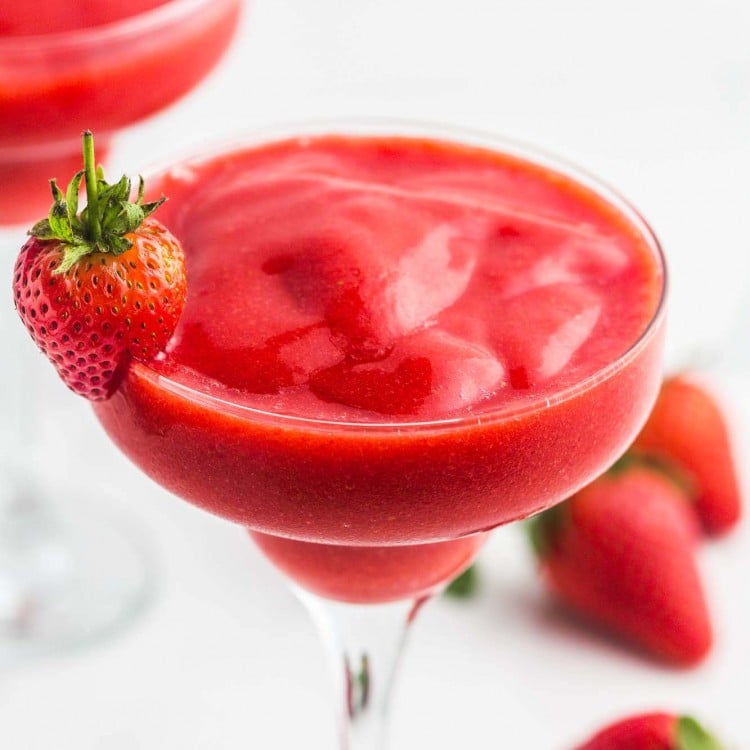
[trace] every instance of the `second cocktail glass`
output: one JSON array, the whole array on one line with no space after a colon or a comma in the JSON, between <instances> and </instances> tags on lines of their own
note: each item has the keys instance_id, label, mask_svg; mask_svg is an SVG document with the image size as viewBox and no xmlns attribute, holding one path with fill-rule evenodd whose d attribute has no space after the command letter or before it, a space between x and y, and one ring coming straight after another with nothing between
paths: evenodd
<instances>
[{"instance_id":1,"label":"second cocktail glass","mask_svg":"<svg viewBox=\"0 0 750 750\"><path fill-rule=\"evenodd\" d=\"M303 128L250 139L182 162L152 178L151 189L171 195L160 217L185 244L190 289L186 308L166 357L150 366L133 363L113 398L95 405L96 414L115 443L159 484L205 509L246 527L267 557L292 580L329 646L340 695L341 747L359 750L384 746L387 697L406 628L424 602L471 562L491 528L525 518L560 501L610 466L637 433L654 399L660 378L665 268L658 244L645 222L618 195L575 169L522 147L477 135L381 122Z\"/></svg>"},{"instance_id":2,"label":"second cocktail glass","mask_svg":"<svg viewBox=\"0 0 750 750\"><path fill-rule=\"evenodd\" d=\"M119 0L84 9L69 0L60 3L14 4L0 11L0 180L4 188L0 197L0 226L33 222L46 214L49 207L48 180L65 180L80 168L80 133L89 128L98 134L99 160L104 161L111 138L122 129L163 109L191 90L215 67L228 45L236 28L242 0L140 0L131 4Z\"/></svg>"}]
</instances>

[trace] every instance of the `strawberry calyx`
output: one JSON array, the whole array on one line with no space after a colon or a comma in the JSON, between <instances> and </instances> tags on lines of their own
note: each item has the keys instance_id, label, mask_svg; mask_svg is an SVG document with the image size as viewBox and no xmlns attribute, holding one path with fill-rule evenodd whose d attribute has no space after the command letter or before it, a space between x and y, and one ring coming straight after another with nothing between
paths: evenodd
<instances>
[{"instance_id":1,"label":"strawberry calyx","mask_svg":"<svg viewBox=\"0 0 750 750\"><path fill-rule=\"evenodd\" d=\"M129 201L132 189L131 179L124 175L116 184L106 182L102 166L96 166L94 151L93 134L88 130L83 133L83 155L84 169L75 173L64 194L53 179L50 183L53 200L48 217L36 223L28 233L40 240L58 242L63 249L63 259L53 274L65 273L82 258L94 252L107 253L117 256L131 248L133 243L125 236L134 231L167 199L163 196L155 202L144 203L144 180L139 176L139 186L136 201ZM78 214L78 200L80 185L84 180L87 203L86 207Z\"/></svg>"},{"instance_id":2,"label":"strawberry calyx","mask_svg":"<svg viewBox=\"0 0 750 750\"><path fill-rule=\"evenodd\" d=\"M700 723L693 718L688 716L683 716L678 720L676 730L676 746L677 750L723 750L723 745L714 737L703 728Z\"/></svg>"},{"instance_id":3,"label":"strawberry calyx","mask_svg":"<svg viewBox=\"0 0 750 750\"><path fill-rule=\"evenodd\" d=\"M651 453L630 449L605 472L608 476L616 476L625 473L635 467L645 467L658 473L672 482L685 496L686 500L693 498L695 493L695 483L684 471L673 462Z\"/></svg>"},{"instance_id":4,"label":"strawberry calyx","mask_svg":"<svg viewBox=\"0 0 750 750\"><path fill-rule=\"evenodd\" d=\"M544 560L552 550L559 535L561 527L565 521L566 509L564 502L530 518L525 527L533 550L539 560Z\"/></svg>"},{"instance_id":5,"label":"strawberry calyx","mask_svg":"<svg viewBox=\"0 0 750 750\"><path fill-rule=\"evenodd\" d=\"M451 581L445 589L444 594L449 597L456 599L468 599L473 597L478 591L480 583L480 574L475 562Z\"/></svg>"}]
</instances>

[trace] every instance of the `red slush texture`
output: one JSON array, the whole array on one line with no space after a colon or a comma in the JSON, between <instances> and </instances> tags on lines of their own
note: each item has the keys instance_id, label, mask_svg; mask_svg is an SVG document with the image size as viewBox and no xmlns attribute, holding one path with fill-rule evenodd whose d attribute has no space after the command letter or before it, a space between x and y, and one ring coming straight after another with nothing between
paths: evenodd
<instances>
[{"instance_id":1,"label":"red slush texture","mask_svg":"<svg viewBox=\"0 0 750 750\"><path fill-rule=\"evenodd\" d=\"M207 5L204 12L180 19L178 23L98 40L88 35L56 36L48 32L70 30L71 23L87 23L91 34L117 29L116 25L99 26L169 2L142 0L133 4L121 1L95 3L99 11L86 22L77 1L26 3L26 11L6 9L0 12L0 170L6 178L0 203L1 223L19 223L38 219L49 208L48 180L53 177L64 184L80 166L80 133L87 128L102 137L157 112L191 90L215 66L230 41L238 20L240 0L223 0ZM43 177L34 189L31 183L39 169L27 166L36 158L45 161ZM69 163L75 157L79 160L75 170L69 171ZM35 27L39 37L23 37ZM54 144L55 157L48 155L48 144ZM49 16L48 26L38 19ZM33 8L34 19L27 17Z\"/></svg>"},{"instance_id":2,"label":"red slush texture","mask_svg":"<svg viewBox=\"0 0 750 750\"><path fill-rule=\"evenodd\" d=\"M171 196L160 218L184 241L188 265L189 299L165 361L150 368L134 364L114 398L94 407L107 432L131 459L166 488L205 509L264 534L285 538L260 542L275 563L312 591L351 601L379 601L397 591L416 595L435 584L429 571L450 568L467 536L531 515L565 498L610 465L637 433L654 399L660 378L661 326L611 369L600 372L634 345L657 310L663 281L653 250L629 220L589 189L545 167L487 151L425 140L330 137L278 143L176 170L157 186ZM400 549L371 551L393 545L422 545L445 540L427 566ZM381 587L372 584L370 558L379 554L386 574Z\"/></svg>"}]
</instances>

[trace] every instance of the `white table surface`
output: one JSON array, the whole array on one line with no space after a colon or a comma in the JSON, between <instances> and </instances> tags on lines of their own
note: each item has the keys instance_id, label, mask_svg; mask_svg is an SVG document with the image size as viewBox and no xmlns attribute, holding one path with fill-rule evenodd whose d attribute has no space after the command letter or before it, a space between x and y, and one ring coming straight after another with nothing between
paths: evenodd
<instances>
[{"instance_id":1,"label":"white table surface","mask_svg":"<svg viewBox=\"0 0 750 750\"><path fill-rule=\"evenodd\" d=\"M292 120L359 115L387 115L484 129L543 146L608 179L645 213L664 243L672 271L669 362L710 361L714 381L732 410L742 462L750 444L750 372L726 369L747 356L748 339L734 339L750 280L750 42L750 5L742 0L632 0L628 3L472 0L452 4L423 0L254 0L229 57L199 90L167 112L121 135L109 174L132 170L223 133ZM175 499L138 473L106 440L86 405L64 391L49 370L40 379L53 403L40 444L40 478L77 496L84 469L86 502L59 496L67 514L85 513L87 503L131 516L157 550L159 595L149 611L119 635L86 650L27 663L0 673L0 748L11 750L186 750L250 748L334 748L335 740L322 652L304 612L240 531ZM485 583L480 597L469 603L436 602L418 620L402 676L395 715L393 748L522 748L526 750L564 750L607 719L642 709L662 707L697 713L721 731L734 748L750 747L747 692L750 685L750 531L746 522L731 538L703 547L700 558L716 623L718 645L705 665L690 671L671 671L571 624L549 607L536 579L520 528L499 529L481 557ZM89 451L89 458L60 448L56 436L63 421Z\"/></svg>"}]
</instances>

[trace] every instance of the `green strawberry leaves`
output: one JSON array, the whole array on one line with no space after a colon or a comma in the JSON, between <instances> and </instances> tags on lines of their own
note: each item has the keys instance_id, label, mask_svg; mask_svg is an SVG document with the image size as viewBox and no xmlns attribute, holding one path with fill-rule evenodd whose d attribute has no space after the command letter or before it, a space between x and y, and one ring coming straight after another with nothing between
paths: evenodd
<instances>
[{"instance_id":1,"label":"green strawberry leaves","mask_svg":"<svg viewBox=\"0 0 750 750\"><path fill-rule=\"evenodd\" d=\"M696 720L691 717L682 717L678 720L676 735L676 744L677 750L723 750L723 746L699 724Z\"/></svg>"},{"instance_id":2,"label":"green strawberry leaves","mask_svg":"<svg viewBox=\"0 0 750 750\"><path fill-rule=\"evenodd\" d=\"M36 223L28 233L42 241L59 241L64 247L63 261L54 273L65 273L82 258L93 252L109 253L116 256L128 251L133 243L124 236L134 231L166 200L165 196L154 202L144 203L144 180L139 176L139 186L136 201L130 201L132 187L130 179L124 175L117 183L111 184L106 181L101 166L95 167L93 136L89 130L83 133L83 152L84 168L73 176L64 194L54 180L50 181L53 202L47 218ZM85 179L87 206L78 214L78 198L81 182Z\"/></svg>"},{"instance_id":3,"label":"green strawberry leaves","mask_svg":"<svg viewBox=\"0 0 750 750\"><path fill-rule=\"evenodd\" d=\"M533 550L538 559L542 560L546 558L549 553L553 549L561 528L566 521L565 503L562 503L545 511L530 519L526 523L527 534Z\"/></svg>"},{"instance_id":4,"label":"green strawberry leaves","mask_svg":"<svg viewBox=\"0 0 750 750\"><path fill-rule=\"evenodd\" d=\"M51 208L49 215L49 224L51 232L60 239L66 242L72 242L74 237L73 229L68 218L68 214L66 205L64 201L56 201Z\"/></svg>"},{"instance_id":5,"label":"green strawberry leaves","mask_svg":"<svg viewBox=\"0 0 750 750\"><path fill-rule=\"evenodd\" d=\"M78 200L80 184L85 172L82 170L75 174L68 186L66 192L65 201L67 208L67 214L72 224L76 219L78 211ZM57 196L55 195L57 186L55 185L53 180L51 184L54 185L53 190L53 195L57 200Z\"/></svg>"},{"instance_id":6,"label":"green strawberry leaves","mask_svg":"<svg viewBox=\"0 0 750 750\"><path fill-rule=\"evenodd\" d=\"M445 595L452 598L461 599L467 599L473 597L477 592L480 581L480 576L476 564L472 565L451 581L444 591Z\"/></svg>"}]
</instances>

